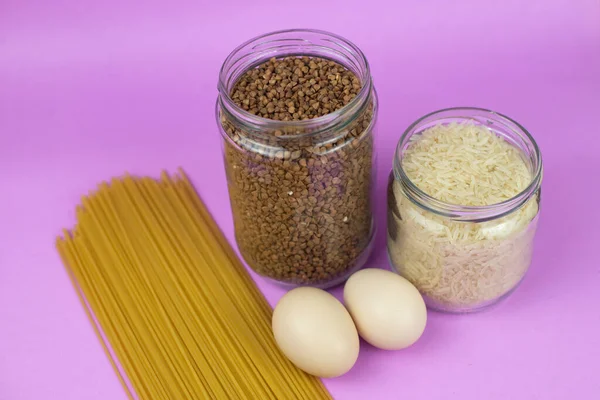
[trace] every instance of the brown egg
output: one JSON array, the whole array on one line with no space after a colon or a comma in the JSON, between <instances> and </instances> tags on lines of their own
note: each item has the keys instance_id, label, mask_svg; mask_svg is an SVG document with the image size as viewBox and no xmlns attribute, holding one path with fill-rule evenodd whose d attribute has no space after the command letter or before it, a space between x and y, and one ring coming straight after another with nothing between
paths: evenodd
<instances>
[{"instance_id":1,"label":"brown egg","mask_svg":"<svg viewBox=\"0 0 600 400\"><path fill-rule=\"evenodd\" d=\"M361 337L375 347L387 350L396 350L405 348L415 343L420 337L425 329L427 317L426 306L420 293L409 281L395 273L381 269L369 268L358 271L349 278L344 287L344 302L353 319Z\"/></svg>"},{"instance_id":2,"label":"brown egg","mask_svg":"<svg viewBox=\"0 0 600 400\"><path fill-rule=\"evenodd\" d=\"M355 326L348 312L344 307L334 296L323 290L309 287L300 287L290 291L281 298L274 310L272 321L272 326L275 339L282 352L299 368L310 374L321 377L328 378L336 377L344 374L352 368L358 358L359 348L359 337Z\"/></svg>"}]
</instances>

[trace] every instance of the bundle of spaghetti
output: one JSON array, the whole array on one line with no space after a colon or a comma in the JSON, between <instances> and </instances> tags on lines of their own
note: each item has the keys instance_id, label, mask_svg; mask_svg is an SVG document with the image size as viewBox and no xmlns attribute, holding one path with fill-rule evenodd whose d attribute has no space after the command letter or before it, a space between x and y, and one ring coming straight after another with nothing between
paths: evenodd
<instances>
[{"instance_id":1,"label":"bundle of spaghetti","mask_svg":"<svg viewBox=\"0 0 600 400\"><path fill-rule=\"evenodd\" d=\"M125 388L131 385L134 391L128 391L129 398L152 399L330 399L330 395L320 381L293 366L277 348L270 326L272 310L214 221L182 170L173 176L163 172L160 180L133 177L129 175L99 184L99 189L82 198L82 205L77 208L77 224L71 232L65 230L63 236L57 239L57 247L81 300L101 339L103 333L109 343L102 341L107 353L112 349L118 361L110 360L119 375L119 363L127 377L119 376Z\"/></svg>"}]
</instances>

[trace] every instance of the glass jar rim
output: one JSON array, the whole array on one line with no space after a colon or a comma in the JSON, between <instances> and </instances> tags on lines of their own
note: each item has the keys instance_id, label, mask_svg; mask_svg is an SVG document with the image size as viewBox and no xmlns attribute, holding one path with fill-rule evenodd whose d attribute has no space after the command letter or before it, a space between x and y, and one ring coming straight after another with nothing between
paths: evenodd
<instances>
[{"instance_id":1,"label":"glass jar rim","mask_svg":"<svg viewBox=\"0 0 600 400\"><path fill-rule=\"evenodd\" d=\"M521 207L540 189L543 173L542 157L539 147L531 134L518 122L503 114L489 109L474 107L452 107L434 111L423 116L411 124L403 133L395 149L394 162L394 174L396 179L400 181L408 198L419 207L439 215L461 221L481 222L502 217ZM422 123L432 117L446 113L453 113L444 117L447 118L472 120L472 117L460 113L480 113L490 119L494 118L496 122L507 122L516 128L515 133L531 147L533 161L532 178L528 185L523 190L507 200L497 203L479 206L470 206L454 204L437 199L421 190L408 176L402 167L403 152L402 150L408 139L414 134L414 130Z\"/></svg>"},{"instance_id":2,"label":"glass jar rim","mask_svg":"<svg viewBox=\"0 0 600 400\"><path fill-rule=\"evenodd\" d=\"M285 131L291 128L306 129L305 133L282 135L279 140L288 140L310 137L331 129L342 117L352 110L359 109L361 105L370 94L372 90L372 86L369 63L360 48L347 39L339 35L326 31L314 29L302 29L298 28L274 31L260 35L250 39L236 47L227 57L220 68L218 86L219 96L216 105L222 109L233 111L253 126L258 128L267 127L271 130L280 130ZM357 75L363 84L359 92L348 104L337 110L317 118L297 121L282 121L269 119L252 114L237 105L231 97L227 85L229 74L229 65L242 50L248 46L253 45L257 47L263 43L275 42L277 39L262 41L269 38L292 33L307 34L317 34L326 37L333 43L334 40L355 56L364 66Z\"/></svg>"}]
</instances>

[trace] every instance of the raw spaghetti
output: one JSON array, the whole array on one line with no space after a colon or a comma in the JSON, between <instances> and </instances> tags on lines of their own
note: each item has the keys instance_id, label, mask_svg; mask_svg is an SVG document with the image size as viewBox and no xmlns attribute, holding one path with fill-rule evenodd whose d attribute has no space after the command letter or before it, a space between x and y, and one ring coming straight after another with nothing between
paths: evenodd
<instances>
[{"instance_id":1,"label":"raw spaghetti","mask_svg":"<svg viewBox=\"0 0 600 400\"><path fill-rule=\"evenodd\" d=\"M121 377L115 361L111 361L131 399L327 399L331 398L320 381L296 368L279 351L272 335L270 324L272 310L222 234L184 173L171 177L163 172L161 179L125 177L100 184L98 190L83 198L77 210L77 223L72 232L64 231L64 236L57 239L57 247L90 319L98 321L97 333L104 332L108 342L103 345L112 348L128 379ZM133 392L129 391L126 379L132 384Z\"/></svg>"}]
</instances>

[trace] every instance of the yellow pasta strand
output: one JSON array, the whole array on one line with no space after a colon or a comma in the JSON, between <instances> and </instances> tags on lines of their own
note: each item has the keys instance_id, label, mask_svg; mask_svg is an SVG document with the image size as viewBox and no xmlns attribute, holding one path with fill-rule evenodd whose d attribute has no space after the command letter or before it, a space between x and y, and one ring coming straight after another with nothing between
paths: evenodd
<instances>
[{"instance_id":1,"label":"yellow pasta strand","mask_svg":"<svg viewBox=\"0 0 600 400\"><path fill-rule=\"evenodd\" d=\"M68 275L87 316L92 323L94 331L101 343L104 351L117 375L120 382L126 391L129 399L133 400L132 394L111 354L107 345L101 333L99 328L95 322L94 317L91 312L84 296L70 268L67 268ZM72 264L74 259L72 254L67 250L67 246L63 239L58 239L57 247L61 258L64 264L68 265ZM65 231L65 236L69 233Z\"/></svg>"},{"instance_id":2,"label":"yellow pasta strand","mask_svg":"<svg viewBox=\"0 0 600 400\"><path fill-rule=\"evenodd\" d=\"M215 222L182 169L172 177L163 171L160 180L128 176L100 184L97 190L82 199L82 205L77 208L77 223L72 232L65 231L57 240L57 248L79 298L116 372L130 399L239 399L308 400L331 399L321 381L294 367L277 348L271 330L271 308ZM110 356L109 345L127 377L121 376L117 363ZM129 392L129 382L135 393Z\"/></svg>"}]
</instances>

